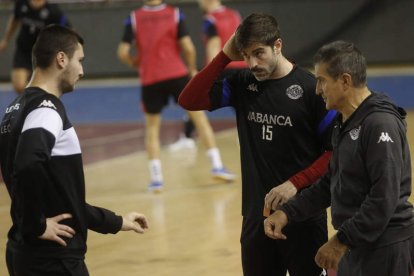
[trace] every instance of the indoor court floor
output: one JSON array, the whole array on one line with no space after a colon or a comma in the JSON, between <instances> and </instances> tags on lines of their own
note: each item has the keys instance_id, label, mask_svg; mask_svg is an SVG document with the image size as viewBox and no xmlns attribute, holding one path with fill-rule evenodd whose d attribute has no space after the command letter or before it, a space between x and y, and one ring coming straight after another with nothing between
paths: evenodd
<instances>
[{"instance_id":1,"label":"indoor court floor","mask_svg":"<svg viewBox=\"0 0 414 276\"><path fill-rule=\"evenodd\" d=\"M80 140L84 158L87 196L88 203L110 209L121 215L133 210L146 214L151 227L142 235L129 232L122 232L115 235L102 235L89 231L88 246L86 261L91 275L100 276L133 276L138 275L167 276L237 276L242 275L240 259L241 193L239 148L234 120L230 114L224 114L222 118L213 118L212 123L225 166L239 176L234 183L220 183L212 179L209 172L210 166L203 146L198 140L196 152L191 150L176 152L169 151L167 145L177 138L182 126L180 120L182 114L172 116L163 123L162 136L163 149L161 158L165 177L165 190L159 194L150 193L145 190L148 183L147 157L143 149L143 125L139 118L125 118L120 115L116 120L101 120L105 115L98 115L92 120L82 120L82 108L74 111L69 106L68 113L72 118ZM10 226L9 209L10 201L4 184L0 184L0 255L4 256L7 232ZM411 146L411 154L414 159L414 103L408 117L408 134ZM0 276L7 276L4 257L0 257ZM100 100L94 96L90 100L82 101L90 104ZM130 111L138 113L136 106L132 106ZM122 101L122 93L115 100ZM330 227L330 235L334 232ZM105 110L105 114L111 111Z\"/></svg>"}]
</instances>

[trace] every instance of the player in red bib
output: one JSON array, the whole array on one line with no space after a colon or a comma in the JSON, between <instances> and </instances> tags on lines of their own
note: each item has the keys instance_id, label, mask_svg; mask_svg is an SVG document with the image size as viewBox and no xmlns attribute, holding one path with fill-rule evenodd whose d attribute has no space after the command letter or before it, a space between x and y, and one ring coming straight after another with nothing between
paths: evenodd
<instances>
[{"instance_id":1,"label":"player in red bib","mask_svg":"<svg viewBox=\"0 0 414 276\"><path fill-rule=\"evenodd\" d=\"M151 180L148 189L152 191L160 191L163 187L163 177L160 158L160 142L159 135L161 123L161 111L168 103L170 96L177 102L179 95L191 76L197 73L195 48L186 28L184 17L178 8L166 4L159 0L144 1L144 6L131 12L125 23L124 35L118 49L118 56L122 62L137 69L142 85L142 107L145 114L146 131L145 142L148 155ZM195 124L199 134L208 148L207 154L211 160L213 177L228 181L233 181L235 176L227 171L224 167L217 147L212 129L204 112L187 112ZM130 52L133 41L135 41L136 51L136 56L132 56ZM187 67L181 59L181 51L186 62Z\"/></svg>"},{"instance_id":2,"label":"player in red bib","mask_svg":"<svg viewBox=\"0 0 414 276\"><path fill-rule=\"evenodd\" d=\"M234 32L241 22L241 17L238 11L222 5L221 0L199 0L199 5L205 14L203 19L202 34L205 47L205 52L206 64L210 62L221 50L224 45ZM194 143L191 137L194 130L194 125L189 117L187 117L184 124L184 132L176 142L170 146L170 150L174 151L191 147L192 143ZM227 65L225 69L221 74L221 78L228 77L236 71L238 70L247 68L245 61L235 61Z\"/></svg>"}]
</instances>

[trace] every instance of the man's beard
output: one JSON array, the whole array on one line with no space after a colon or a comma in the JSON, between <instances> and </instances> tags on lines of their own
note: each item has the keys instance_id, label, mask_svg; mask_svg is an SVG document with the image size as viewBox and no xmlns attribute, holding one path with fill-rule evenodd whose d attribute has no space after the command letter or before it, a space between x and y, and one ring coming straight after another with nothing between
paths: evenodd
<instances>
[{"instance_id":1,"label":"man's beard","mask_svg":"<svg viewBox=\"0 0 414 276\"><path fill-rule=\"evenodd\" d=\"M71 92L74 90L74 86L65 81L62 81L60 87L62 94L66 93Z\"/></svg>"},{"instance_id":2,"label":"man's beard","mask_svg":"<svg viewBox=\"0 0 414 276\"><path fill-rule=\"evenodd\" d=\"M59 87L62 94L66 93L71 92L74 90L74 85L72 84L68 81L69 77L69 73L67 72L65 72L62 76Z\"/></svg>"}]
</instances>

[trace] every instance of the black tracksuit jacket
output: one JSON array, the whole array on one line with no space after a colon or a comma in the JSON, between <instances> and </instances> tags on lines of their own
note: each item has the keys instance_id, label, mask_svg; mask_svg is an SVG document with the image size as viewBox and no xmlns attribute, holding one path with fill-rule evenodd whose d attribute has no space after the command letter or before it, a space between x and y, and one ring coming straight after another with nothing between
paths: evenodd
<instances>
[{"instance_id":1,"label":"black tracksuit jacket","mask_svg":"<svg viewBox=\"0 0 414 276\"><path fill-rule=\"evenodd\" d=\"M30 87L6 109L0 127L0 159L2 174L12 201L11 208L11 215L13 224L8 235L8 249L20 253L35 253L37 257L58 258L83 258L86 251L87 229L102 233L117 233L122 227L122 217L116 215L111 211L87 204L85 200L85 186L81 150L76 133L67 116L62 102L56 97L38 88ZM38 238L46 230L46 219L63 213L70 213L74 217L60 222L73 228L77 232L72 239L64 238L67 244L66 248L55 242L43 240Z\"/></svg>"},{"instance_id":2,"label":"black tracksuit jacket","mask_svg":"<svg viewBox=\"0 0 414 276\"><path fill-rule=\"evenodd\" d=\"M328 173L317 183L284 205L282 209L288 216L289 221L296 221L301 220L320 209L331 206L332 224L338 231L338 240L352 248L369 247L373 248L390 244L404 240L414 235L414 220L412 204L408 200L411 193L411 163L409 147L406 134L405 111L401 108L395 106L388 97L382 94L372 93L357 109L343 125L340 117L335 127L333 135L333 153L329 166Z\"/></svg>"}]
</instances>

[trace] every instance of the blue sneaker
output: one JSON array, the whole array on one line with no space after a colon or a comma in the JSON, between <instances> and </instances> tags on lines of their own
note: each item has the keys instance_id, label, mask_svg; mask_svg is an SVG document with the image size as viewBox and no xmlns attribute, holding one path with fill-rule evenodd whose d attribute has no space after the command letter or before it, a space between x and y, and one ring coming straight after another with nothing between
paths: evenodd
<instances>
[{"instance_id":1,"label":"blue sneaker","mask_svg":"<svg viewBox=\"0 0 414 276\"><path fill-rule=\"evenodd\" d=\"M227 182L232 182L236 179L236 175L228 171L226 168L222 167L223 168L215 168L211 170L211 173L214 179L215 179Z\"/></svg>"},{"instance_id":2,"label":"blue sneaker","mask_svg":"<svg viewBox=\"0 0 414 276\"><path fill-rule=\"evenodd\" d=\"M163 182L157 181L153 181L148 185L147 190L151 192L158 193L162 191L163 187Z\"/></svg>"}]
</instances>

